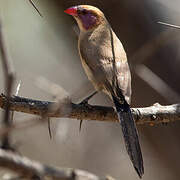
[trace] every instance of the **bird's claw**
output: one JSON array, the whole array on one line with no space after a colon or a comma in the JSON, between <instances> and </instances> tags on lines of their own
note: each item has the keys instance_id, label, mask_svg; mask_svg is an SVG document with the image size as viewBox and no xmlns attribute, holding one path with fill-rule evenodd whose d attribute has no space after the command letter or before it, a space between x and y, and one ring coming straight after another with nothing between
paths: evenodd
<instances>
[{"instance_id":1,"label":"bird's claw","mask_svg":"<svg viewBox=\"0 0 180 180\"><path fill-rule=\"evenodd\" d=\"M85 99L78 104L80 105L87 106L88 105L88 101L89 100Z\"/></svg>"},{"instance_id":2,"label":"bird's claw","mask_svg":"<svg viewBox=\"0 0 180 180\"><path fill-rule=\"evenodd\" d=\"M79 103L79 105L89 107L90 105L89 106L88 102L96 93L97 95L97 91L94 92L83 100ZM81 131L82 123L83 120L80 120L79 131L80 132Z\"/></svg>"},{"instance_id":3,"label":"bird's claw","mask_svg":"<svg viewBox=\"0 0 180 180\"><path fill-rule=\"evenodd\" d=\"M81 105L88 105L88 101L96 94L97 94L97 91L94 92L86 98L79 103Z\"/></svg>"}]
</instances>

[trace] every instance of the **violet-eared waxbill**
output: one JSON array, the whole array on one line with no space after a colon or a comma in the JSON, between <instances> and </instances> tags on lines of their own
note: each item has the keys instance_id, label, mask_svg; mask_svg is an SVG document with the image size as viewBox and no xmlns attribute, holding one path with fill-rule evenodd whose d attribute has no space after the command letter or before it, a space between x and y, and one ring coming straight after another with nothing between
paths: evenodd
<instances>
[{"instance_id":1,"label":"violet-eared waxbill","mask_svg":"<svg viewBox=\"0 0 180 180\"><path fill-rule=\"evenodd\" d=\"M110 25L104 15L102 11L95 7L87 5L78 5L65 10L66 13L73 16L77 22L80 32L78 43L78 48L81 61L84 69L89 79L92 83L97 91L102 91L108 95L112 100L114 104L122 130L123 135L127 151L130 158L134 167L140 178L141 178L144 173L143 160L140 146L139 141L138 134L134 120L130 109L131 89L131 76L127 59L126 53L121 42L113 31Z\"/></svg>"}]
</instances>

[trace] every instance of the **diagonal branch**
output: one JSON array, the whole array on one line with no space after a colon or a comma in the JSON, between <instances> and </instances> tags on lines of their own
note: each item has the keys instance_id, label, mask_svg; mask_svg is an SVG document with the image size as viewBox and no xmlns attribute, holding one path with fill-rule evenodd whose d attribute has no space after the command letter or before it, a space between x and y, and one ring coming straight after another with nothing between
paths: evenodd
<instances>
[{"instance_id":1,"label":"diagonal branch","mask_svg":"<svg viewBox=\"0 0 180 180\"><path fill-rule=\"evenodd\" d=\"M69 118L81 120L94 120L112 122L118 122L116 114L113 108L111 107L100 106L92 105L87 105L75 104L70 102L66 104L61 104L61 105L58 109L58 111L53 111L51 107L56 104L55 102L41 101L25 98L17 96L14 96L10 98L10 110L17 111L30 114L39 115L39 116ZM154 106L139 108L132 108L133 115L135 120L137 124L141 125L144 124L153 125L163 123L172 122L178 120L180 120L180 104L176 104L165 106L161 106L161 105L157 103L153 105ZM0 96L0 107L4 109L7 102L7 98L2 93Z\"/></svg>"},{"instance_id":2,"label":"diagonal branch","mask_svg":"<svg viewBox=\"0 0 180 180\"><path fill-rule=\"evenodd\" d=\"M180 100L180 95L175 91L162 79L150 69L146 66L142 64L137 64L134 69L136 74L152 88L167 100L171 103L174 102L179 102Z\"/></svg>"},{"instance_id":3,"label":"diagonal branch","mask_svg":"<svg viewBox=\"0 0 180 180\"><path fill-rule=\"evenodd\" d=\"M176 25L163 22L159 21L160 22L156 22L159 24L170 27L178 29L180 29L180 26Z\"/></svg>"},{"instance_id":4,"label":"diagonal branch","mask_svg":"<svg viewBox=\"0 0 180 180\"><path fill-rule=\"evenodd\" d=\"M31 0L29 0L30 3L40 16L43 17L41 13L37 7L36 7L35 3Z\"/></svg>"},{"instance_id":5,"label":"diagonal branch","mask_svg":"<svg viewBox=\"0 0 180 180\"><path fill-rule=\"evenodd\" d=\"M0 149L0 166L4 168L6 168L13 171L19 175L20 175L26 179L46 179L46 178L50 180L75 180L79 179L86 180L106 180L110 179L108 177L104 178L100 178L95 175L85 171L76 169L64 168L57 168L50 166L41 164L41 163L34 161L22 156L18 155L17 154Z\"/></svg>"}]
</instances>

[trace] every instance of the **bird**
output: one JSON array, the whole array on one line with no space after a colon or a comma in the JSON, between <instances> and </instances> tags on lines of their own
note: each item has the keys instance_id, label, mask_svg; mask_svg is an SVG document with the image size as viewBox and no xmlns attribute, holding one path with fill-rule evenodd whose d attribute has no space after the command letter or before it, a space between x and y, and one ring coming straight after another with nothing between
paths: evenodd
<instances>
[{"instance_id":1,"label":"bird","mask_svg":"<svg viewBox=\"0 0 180 180\"><path fill-rule=\"evenodd\" d=\"M89 5L79 5L68 8L64 12L72 16L76 21L80 30L78 41L78 49L82 65L88 78L93 85L96 91L101 91L108 95L114 104L118 119L121 126L122 132L124 138L125 146L131 161L136 171L141 179L144 171L143 159L136 126L133 117L130 107L131 95L131 75L127 59L126 53L122 44L112 29L109 23L104 14L101 10L96 7Z\"/></svg>"}]
</instances>

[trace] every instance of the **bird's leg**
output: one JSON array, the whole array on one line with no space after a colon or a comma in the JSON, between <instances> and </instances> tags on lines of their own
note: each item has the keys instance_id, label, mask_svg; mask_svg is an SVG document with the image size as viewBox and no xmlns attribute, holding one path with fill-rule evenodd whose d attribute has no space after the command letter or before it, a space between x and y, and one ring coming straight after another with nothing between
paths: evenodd
<instances>
[{"instance_id":1,"label":"bird's leg","mask_svg":"<svg viewBox=\"0 0 180 180\"><path fill-rule=\"evenodd\" d=\"M97 91L94 92L84 99L78 104L82 105L87 105L89 100L95 95L99 92Z\"/></svg>"},{"instance_id":2,"label":"bird's leg","mask_svg":"<svg viewBox=\"0 0 180 180\"><path fill-rule=\"evenodd\" d=\"M87 97L78 104L82 105L88 105L88 101L95 95L99 92L97 91L94 92ZM80 120L79 131L80 132L81 131L82 123L83 120Z\"/></svg>"}]
</instances>

